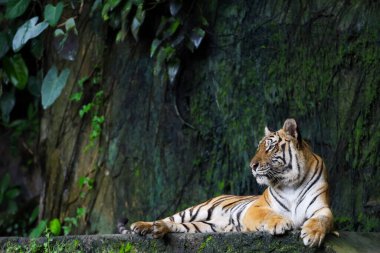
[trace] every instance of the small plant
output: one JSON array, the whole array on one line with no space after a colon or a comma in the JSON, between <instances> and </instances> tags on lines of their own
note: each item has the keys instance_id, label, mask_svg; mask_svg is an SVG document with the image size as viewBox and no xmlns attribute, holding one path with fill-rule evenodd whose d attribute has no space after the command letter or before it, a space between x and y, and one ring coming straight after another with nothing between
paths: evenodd
<instances>
[{"instance_id":1,"label":"small plant","mask_svg":"<svg viewBox=\"0 0 380 253\"><path fill-rule=\"evenodd\" d=\"M94 146L97 139L101 136L102 126L105 121L105 117L99 114L99 111L104 101L104 90L98 90L89 102L82 105L79 111L79 116L82 120L86 115L91 115L91 130L89 139L89 143L86 145L85 150L86 151ZM91 78L87 76L83 77L78 81L77 86L79 87L79 91L74 93L70 96L70 100L74 102L79 102L83 99L85 86L86 83L90 83L92 85L98 85L101 79L101 74L97 68L96 68Z\"/></svg>"},{"instance_id":2,"label":"small plant","mask_svg":"<svg viewBox=\"0 0 380 253\"><path fill-rule=\"evenodd\" d=\"M64 233L64 235L69 235L74 227L78 227L78 221L85 216L86 212L86 208L82 207L83 208L77 208L75 217L65 217L64 220L64 226L62 226Z\"/></svg>"},{"instance_id":3,"label":"small plant","mask_svg":"<svg viewBox=\"0 0 380 253\"><path fill-rule=\"evenodd\" d=\"M203 241L198 250L198 252L203 252L203 251L206 247L211 240L212 242L213 237L212 236L208 236L204 242Z\"/></svg>"},{"instance_id":4,"label":"small plant","mask_svg":"<svg viewBox=\"0 0 380 253\"><path fill-rule=\"evenodd\" d=\"M119 253L133 253L137 252L132 243L129 242L127 243L126 244L121 246L120 250L119 248Z\"/></svg>"}]
</instances>

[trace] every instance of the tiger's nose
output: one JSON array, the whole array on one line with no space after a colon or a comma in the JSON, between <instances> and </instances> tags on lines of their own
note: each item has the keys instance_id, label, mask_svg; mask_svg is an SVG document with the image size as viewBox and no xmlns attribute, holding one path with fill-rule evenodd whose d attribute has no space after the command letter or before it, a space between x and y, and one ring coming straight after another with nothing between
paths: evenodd
<instances>
[{"instance_id":1,"label":"tiger's nose","mask_svg":"<svg viewBox=\"0 0 380 253\"><path fill-rule=\"evenodd\" d=\"M259 166L259 163L251 163L250 166L252 169L252 170L256 171Z\"/></svg>"}]
</instances>

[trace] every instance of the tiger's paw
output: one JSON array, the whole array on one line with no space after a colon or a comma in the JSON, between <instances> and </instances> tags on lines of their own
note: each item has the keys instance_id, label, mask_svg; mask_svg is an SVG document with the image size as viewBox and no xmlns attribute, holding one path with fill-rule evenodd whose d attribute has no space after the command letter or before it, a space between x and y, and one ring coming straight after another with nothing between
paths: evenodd
<instances>
[{"instance_id":1,"label":"tiger's paw","mask_svg":"<svg viewBox=\"0 0 380 253\"><path fill-rule=\"evenodd\" d=\"M319 247L321 245L326 234L326 229L322 222L318 219L317 218L313 218L308 220L307 220L302 227L301 234L300 236L303 240L304 245L307 246L312 247L317 246Z\"/></svg>"},{"instance_id":2,"label":"tiger's paw","mask_svg":"<svg viewBox=\"0 0 380 253\"><path fill-rule=\"evenodd\" d=\"M164 221L160 220L159 221L155 221L153 224L153 229L152 234L153 238L158 239L156 238L161 238L170 231L169 227L167 225Z\"/></svg>"},{"instance_id":3,"label":"tiger's paw","mask_svg":"<svg viewBox=\"0 0 380 253\"><path fill-rule=\"evenodd\" d=\"M264 221L261 226L260 231L264 231L269 233L273 235L279 235L283 234L287 231L292 229L293 228L293 224L291 220L281 216L275 215L277 216L272 216L271 218Z\"/></svg>"},{"instance_id":4,"label":"tiger's paw","mask_svg":"<svg viewBox=\"0 0 380 253\"><path fill-rule=\"evenodd\" d=\"M153 222L149 222L139 221L134 223L133 222L130 227L133 232L140 235L145 235L149 233L152 233L153 229Z\"/></svg>"}]
</instances>

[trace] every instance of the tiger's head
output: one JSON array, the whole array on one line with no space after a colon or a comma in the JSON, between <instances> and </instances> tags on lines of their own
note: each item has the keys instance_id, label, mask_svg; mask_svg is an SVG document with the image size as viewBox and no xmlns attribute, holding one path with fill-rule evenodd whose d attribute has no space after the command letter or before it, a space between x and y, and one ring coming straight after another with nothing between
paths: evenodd
<instances>
[{"instance_id":1,"label":"tiger's head","mask_svg":"<svg viewBox=\"0 0 380 253\"><path fill-rule=\"evenodd\" d=\"M295 120L293 119L287 119L284 123L283 128L275 132L270 131L266 126L265 131L265 136L259 143L257 151L250 164L253 176L255 177L258 184L272 186L291 186L302 180L304 173L304 159L301 151L302 151L304 145Z\"/></svg>"}]
</instances>

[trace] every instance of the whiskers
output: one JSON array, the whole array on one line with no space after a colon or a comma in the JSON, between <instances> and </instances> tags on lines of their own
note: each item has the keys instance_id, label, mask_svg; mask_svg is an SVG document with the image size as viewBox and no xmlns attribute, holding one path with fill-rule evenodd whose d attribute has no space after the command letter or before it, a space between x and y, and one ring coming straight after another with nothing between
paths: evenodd
<instances>
[{"instance_id":1,"label":"whiskers","mask_svg":"<svg viewBox=\"0 0 380 253\"><path fill-rule=\"evenodd\" d=\"M270 181L273 185L275 185L282 181L284 179L282 175L281 171L276 170L275 168L271 168L269 167L266 171L265 175Z\"/></svg>"}]
</instances>

